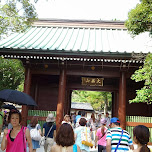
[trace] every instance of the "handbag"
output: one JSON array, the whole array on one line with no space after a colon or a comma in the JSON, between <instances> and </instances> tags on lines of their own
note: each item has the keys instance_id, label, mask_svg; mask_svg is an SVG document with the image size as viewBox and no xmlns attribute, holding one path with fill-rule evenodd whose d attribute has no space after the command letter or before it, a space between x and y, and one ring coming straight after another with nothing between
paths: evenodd
<instances>
[{"instance_id":1,"label":"handbag","mask_svg":"<svg viewBox=\"0 0 152 152\"><path fill-rule=\"evenodd\" d=\"M122 137L123 133L123 129L122 132L122 133L118 143L116 148L114 152L116 152L118 148L118 147L120 144Z\"/></svg>"},{"instance_id":2,"label":"handbag","mask_svg":"<svg viewBox=\"0 0 152 152\"><path fill-rule=\"evenodd\" d=\"M81 143L84 145L91 147L93 147L93 145L90 134L87 132L87 127L84 128L86 129L81 130Z\"/></svg>"},{"instance_id":3,"label":"handbag","mask_svg":"<svg viewBox=\"0 0 152 152\"><path fill-rule=\"evenodd\" d=\"M38 129L38 124L34 127L36 128L32 128L30 131L31 139L37 141L41 141L39 140L43 137L40 135L40 133Z\"/></svg>"},{"instance_id":4,"label":"handbag","mask_svg":"<svg viewBox=\"0 0 152 152\"><path fill-rule=\"evenodd\" d=\"M40 142L39 140L39 145L44 146L46 141L46 139L48 136L53 127L53 125L52 125L49 131L49 133L48 131L46 138L45 136L41 137Z\"/></svg>"}]
</instances>

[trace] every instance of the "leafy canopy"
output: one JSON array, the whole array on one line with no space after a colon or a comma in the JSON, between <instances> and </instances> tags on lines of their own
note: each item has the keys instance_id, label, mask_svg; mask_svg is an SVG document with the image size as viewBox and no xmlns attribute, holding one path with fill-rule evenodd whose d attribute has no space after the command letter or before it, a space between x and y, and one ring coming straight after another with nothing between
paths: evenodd
<instances>
[{"instance_id":1,"label":"leafy canopy","mask_svg":"<svg viewBox=\"0 0 152 152\"><path fill-rule=\"evenodd\" d=\"M110 92L106 92L90 91L86 91L74 90L72 94L72 102L79 102L90 103L92 106L94 110L98 110L100 111L104 109L105 107L105 106L111 110L112 96Z\"/></svg>"},{"instance_id":2,"label":"leafy canopy","mask_svg":"<svg viewBox=\"0 0 152 152\"><path fill-rule=\"evenodd\" d=\"M0 3L0 36L2 36L4 34L8 34L12 32L21 32L25 31L26 28L32 24L32 22L36 20L37 18L37 14L34 7L30 2L30 0L1 0Z\"/></svg>"},{"instance_id":3,"label":"leafy canopy","mask_svg":"<svg viewBox=\"0 0 152 152\"><path fill-rule=\"evenodd\" d=\"M142 87L141 90L137 90L137 97L136 95L135 99L129 101L131 102L135 102L139 103L140 102L144 102L148 104L150 104L152 101L152 54L148 54L145 60L145 62L143 66L142 66L136 71L135 72L132 76L131 78L137 82L141 81L145 81L143 89Z\"/></svg>"},{"instance_id":4,"label":"leafy canopy","mask_svg":"<svg viewBox=\"0 0 152 152\"><path fill-rule=\"evenodd\" d=\"M141 0L141 3L139 4L137 4L136 8L131 10L128 14L128 19L125 23L125 25L130 33L134 35L134 36L146 31L149 31L152 35L152 0Z\"/></svg>"},{"instance_id":5,"label":"leafy canopy","mask_svg":"<svg viewBox=\"0 0 152 152\"><path fill-rule=\"evenodd\" d=\"M23 87L22 89L21 87L24 82L24 69L21 61L16 59L3 59L1 56L0 58L0 81L1 79L0 84L0 90L7 89L12 89L14 90L19 88L19 91L23 91Z\"/></svg>"}]
</instances>

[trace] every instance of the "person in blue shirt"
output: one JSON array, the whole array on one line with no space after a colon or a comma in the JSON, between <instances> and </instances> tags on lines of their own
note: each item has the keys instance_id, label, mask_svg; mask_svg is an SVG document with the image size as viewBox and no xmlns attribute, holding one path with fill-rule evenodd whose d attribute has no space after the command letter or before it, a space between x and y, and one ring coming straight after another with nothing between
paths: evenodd
<instances>
[{"instance_id":1,"label":"person in blue shirt","mask_svg":"<svg viewBox=\"0 0 152 152\"><path fill-rule=\"evenodd\" d=\"M43 124L43 134L46 138L46 141L44 147L44 151L46 152L50 152L51 148L54 144L54 139L56 136L56 125L54 124L55 120L54 116L51 112L51 115L50 113L46 119L46 123Z\"/></svg>"},{"instance_id":2,"label":"person in blue shirt","mask_svg":"<svg viewBox=\"0 0 152 152\"><path fill-rule=\"evenodd\" d=\"M78 144L79 148L80 146L81 152L90 152L90 150L89 146L87 146L83 144L82 143L81 137L82 131L86 129L88 134L90 134L90 130L87 126L86 128L86 122L87 122L85 118L81 118L79 122L80 126L76 128L74 132L75 132L76 141L75 142L77 146Z\"/></svg>"},{"instance_id":3,"label":"person in blue shirt","mask_svg":"<svg viewBox=\"0 0 152 152\"><path fill-rule=\"evenodd\" d=\"M76 117L76 123L78 119L81 118L81 111L79 111L77 116Z\"/></svg>"}]
</instances>

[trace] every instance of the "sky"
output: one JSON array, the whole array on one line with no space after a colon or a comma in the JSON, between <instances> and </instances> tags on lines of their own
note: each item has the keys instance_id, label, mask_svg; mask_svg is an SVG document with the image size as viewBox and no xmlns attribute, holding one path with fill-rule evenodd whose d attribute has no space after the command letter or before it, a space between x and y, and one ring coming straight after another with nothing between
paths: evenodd
<instances>
[{"instance_id":1,"label":"sky","mask_svg":"<svg viewBox=\"0 0 152 152\"><path fill-rule=\"evenodd\" d=\"M124 21L127 19L128 13L131 9L135 8L138 3L140 3L140 1L138 0L38 0L38 1L35 5L38 16L39 19L43 18L54 19L71 19L90 20L112 20L116 19L117 20Z\"/></svg>"}]
</instances>

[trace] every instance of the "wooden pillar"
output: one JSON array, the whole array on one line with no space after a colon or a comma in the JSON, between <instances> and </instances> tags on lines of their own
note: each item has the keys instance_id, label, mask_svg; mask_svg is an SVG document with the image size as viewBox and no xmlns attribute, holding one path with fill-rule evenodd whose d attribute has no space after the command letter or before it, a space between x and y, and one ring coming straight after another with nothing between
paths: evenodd
<instances>
[{"instance_id":1,"label":"wooden pillar","mask_svg":"<svg viewBox=\"0 0 152 152\"><path fill-rule=\"evenodd\" d=\"M72 91L70 89L68 92L68 107L67 112L70 116L71 105L71 101Z\"/></svg>"},{"instance_id":2,"label":"wooden pillar","mask_svg":"<svg viewBox=\"0 0 152 152\"><path fill-rule=\"evenodd\" d=\"M31 81L31 72L29 67L26 67L25 70L25 76L24 89L24 93L28 94L29 95L30 95ZM22 107L22 125L27 126L27 122L28 112L28 106L24 105Z\"/></svg>"},{"instance_id":3,"label":"wooden pillar","mask_svg":"<svg viewBox=\"0 0 152 152\"><path fill-rule=\"evenodd\" d=\"M114 101L115 105L114 106L114 110L113 117L118 117L118 113L119 103L119 93L116 91L114 94Z\"/></svg>"},{"instance_id":4,"label":"wooden pillar","mask_svg":"<svg viewBox=\"0 0 152 152\"><path fill-rule=\"evenodd\" d=\"M124 130L126 127L126 76L124 71L121 72L121 73L119 85L119 103L118 116L120 120L121 126Z\"/></svg>"},{"instance_id":5,"label":"wooden pillar","mask_svg":"<svg viewBox=\"0 0 152 152\"><path fill-rule=\"evenodd\" d=\"M64 106L65 98L66 81L66 70L64 69L62 69L60 75L59 86L58 99L57 108L56 121L57 131L60 126L63 119Z\"/></svg>"}]
</instances>

